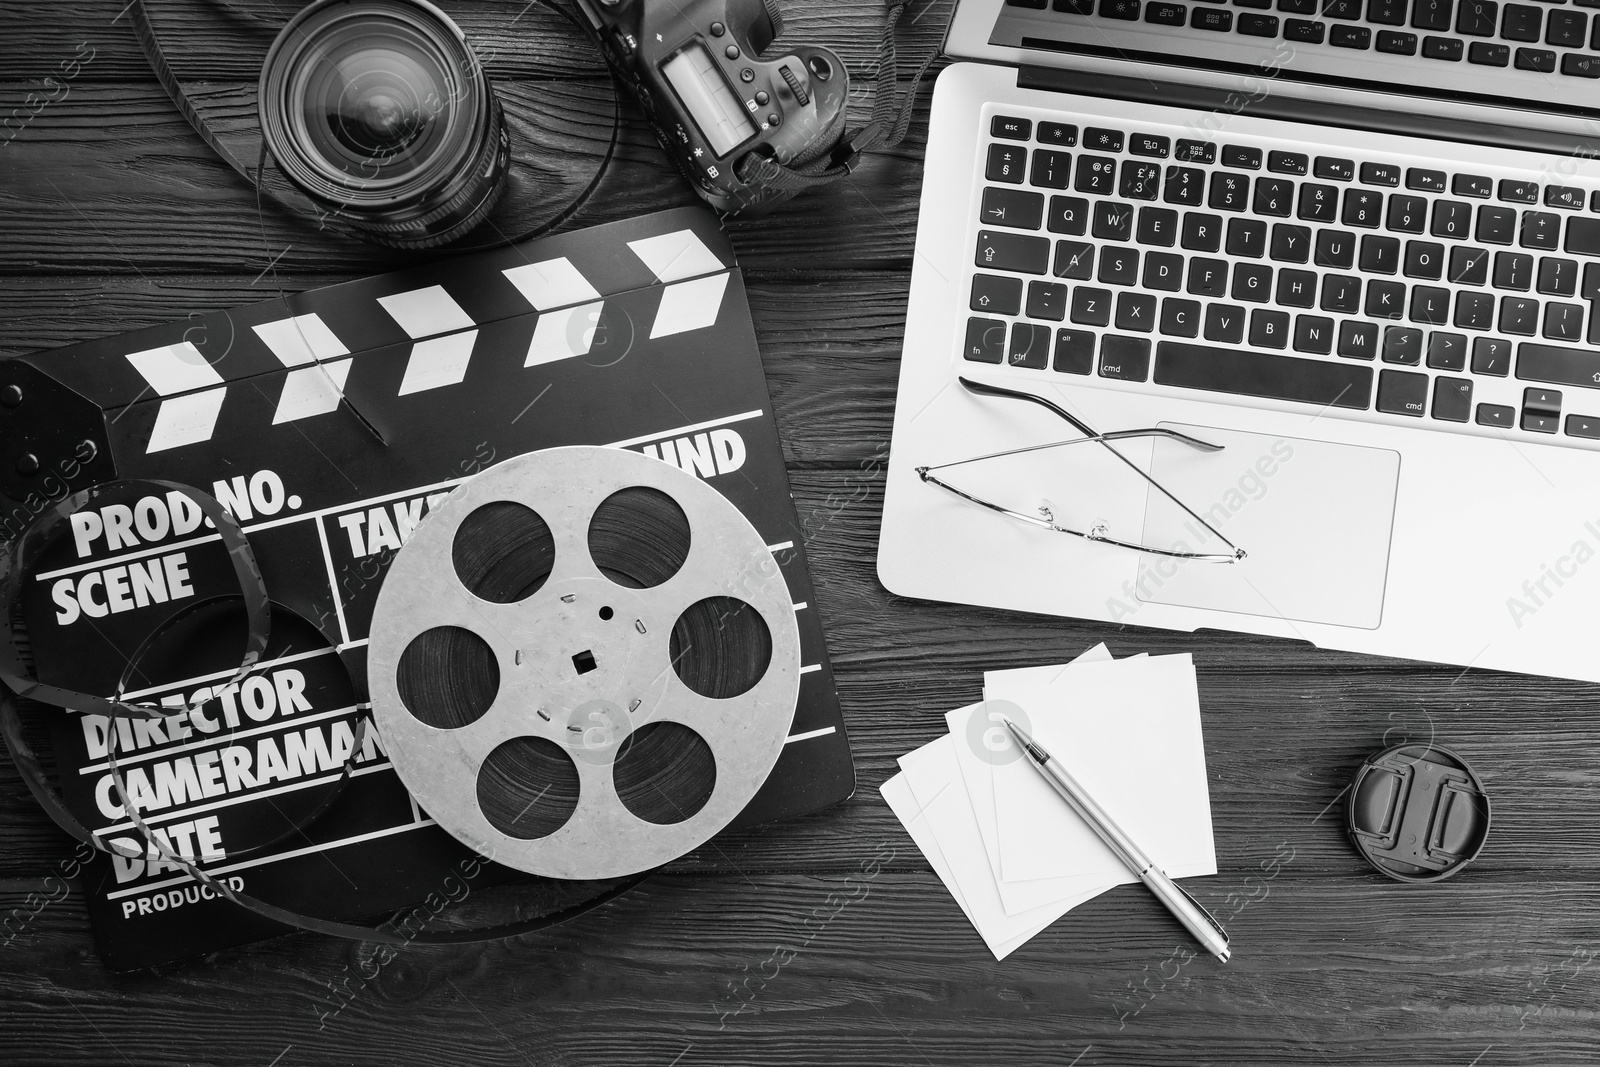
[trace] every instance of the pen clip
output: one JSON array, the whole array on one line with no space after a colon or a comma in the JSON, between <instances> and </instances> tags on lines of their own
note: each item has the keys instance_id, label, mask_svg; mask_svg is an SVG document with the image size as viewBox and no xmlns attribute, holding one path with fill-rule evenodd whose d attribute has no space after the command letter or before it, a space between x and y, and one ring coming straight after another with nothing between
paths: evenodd
<instances>
[{"instance_id":1,"label":"pen clip","mask_svg":"<svg viewBox=\"0 0 1600 1067\"><path fill-rule=\"evenodd\" d=\"M1207 920L1221 936L1225 947L1229 944L1230 939L1226 930L1211 912L1175 880L1170 880L1170 884L1182 894Z\"/></svg>"}]
</instances>

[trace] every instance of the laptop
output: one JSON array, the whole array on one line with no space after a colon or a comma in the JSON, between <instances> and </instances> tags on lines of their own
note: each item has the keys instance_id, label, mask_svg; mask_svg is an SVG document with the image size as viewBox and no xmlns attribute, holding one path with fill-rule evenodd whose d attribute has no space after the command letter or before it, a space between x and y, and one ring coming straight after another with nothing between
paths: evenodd
<instances>
[{"instance_id":1,"label":"laptop","mask_svg":"<svg viewBox=\"0 0 1600 1067\"><path fill-rule=\"evenodd\" d=\"M1600 0L1525 3L1451 0L958 0L934 97L878 561L883 585L904 596L1175 630L1221 629L1310 642L1322 648L1600 682L1600 147Z\"/></svg>"}]
</instances>

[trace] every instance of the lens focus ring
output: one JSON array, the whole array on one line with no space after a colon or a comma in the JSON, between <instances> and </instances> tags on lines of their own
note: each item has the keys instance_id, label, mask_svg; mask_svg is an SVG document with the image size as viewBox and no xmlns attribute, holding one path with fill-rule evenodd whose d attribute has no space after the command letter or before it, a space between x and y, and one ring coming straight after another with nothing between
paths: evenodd
<instances>
[{"instance_id":1,"label":"lens focus ring","mask_svg":"<svg viewBox=\"0 0 1600 1067\"><path fill-rule=\"evenodd\" d=\"M282 30L263 67L259 104L264 139L283 172L307 196L365 235L386 244L415 248L447 244L483 220L503 190L509 163L509 145L499 104L458 26L424 0L323 0L303 10Z\"/></svg>"}]
</instances>

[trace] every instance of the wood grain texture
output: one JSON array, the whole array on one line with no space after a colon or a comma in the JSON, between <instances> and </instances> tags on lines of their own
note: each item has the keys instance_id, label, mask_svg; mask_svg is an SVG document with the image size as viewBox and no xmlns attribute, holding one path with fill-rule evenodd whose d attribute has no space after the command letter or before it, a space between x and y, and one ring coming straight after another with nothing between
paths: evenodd
<instances>
[{"instance_id":1,"label":"wood grain texture","mask_svg":"<svg viewBox=\"0 0 1600 1067\"><path fill-rule=\"evenodd\" d=\"M212 269L255 277L271 264L279 276L305 272L372 272L416 261L379 248L353 244L285 214L269 202L258 216L257 197L190 129L158 86L88 86L46 106L0 150L0 209L7 217L7 241L0 249L0 274L190 273ZM731 226L743 264L751 269L824 271L909 266L915 233L916 196L905 193L920 181L921 135L915 131L897 150L876 154L848 179L787 204L760 221L737 221ZM512 213L506 232L544 220L567 203L594 171L611 128L612 98L602 83L521 84L501 90L518 148L506 202ZM639 119L630 112L617 160L579 222L590 224L694 202ZM201 87L213 110L228 116L222 127L253 122L246 89L234 83ZM0 116L20 107L32 90L0 85ZM269 169L267 185L275 189L282 180ZM917 109L925 121L926 88Z\"/></svg>"},{"instance_id":2,"label":"wood grain texture","mask_svg":"<svg viewBox=\"0 0 1600 1067\"><path fill-rule=\"evenodd\" d=\"M914 236L927 91L909 140L840 184L733 226L858 765L857 796L826 813L724 836L600 911L550 933L481 947L409 948L382 965L371 947L300 934L137 975L110 975L95 956L81 899L55 877L73 851L7 765L0 766L0 1064L429 1064L852 1065L1589 1064L1600 1055L1600 951L1599 688L1379 659L1250 636L1112 627L897 598L876 582L874 559ZM1188 940L1145 892L1125 886L1078 908L1003 963L995 963L876 793L901 754L943 732L943 711L978 699L983 669L1063 661L1103 638L1119 654L1193 652L1198 665L1219 875L1190 885L1228 920L1237 955L1227 966L1184 958ZM257 218L255 197L190 131L146 70L116 0L10 0L0 10L0 118L12 112L84 42L95 50L62 99L43 108L0 152L0 357L71 343L395 267L408 259L319 233L270 209ZM1336 805L1354 767L1373 748L1405 738L1443 740L1475 761L1495 799L1495 825L1482 857L1457 880L1433 887L1398 886L1370 871L1347 844ZM610 128L610 96L581 48L536 7L514 25L524 0L445 3L483 48L518 135L520 218L532 222L594 165ZM254 71L268 39L257 28L208 15L203 0L155 0L152 6L175 63L228 137L251 137ZM618 161L585 223L693 202L631 111ZM878 7L867 0L786 0L792 37L837 47L859 74L874 63ZM520 905L516 889L480 892L453 917L463 922L506 920ZM923 14L911 32L917 47L937 38L938 14ZM252 12L275 13L279 0L232 0ZM859 115L872 101L864 83L851 98ZM1290 854L1274 878L1262 864Z\"/></svg>"},{"instance_id":3,"label":"wood grain texture","mask_svg":"<svg viewBox=\"0 0 1600 1067\"><path fill-rule=\"evenodd\" d=\"M96 50L82 76L87 80L122 82L154 81L123 10L128 0L8 0L3 13L9 29L0 41L0 79L28 81L58 74L56 58L73 55L81 42ZM184 79L254 79L277 30L301 4L264 0L144 0L174 73ZM545 0L444 0L439 4L463 29L492 78L501 79L569 77L593 74L598 55L567 21L548 10ZM875 75L880 13L872 3L786 3L783 40L825 46L839 53L854 74ZM898 39L908 51L919 54L936 46L943 33L948 0L912 0Z\"/></svg>"}]
</instances>

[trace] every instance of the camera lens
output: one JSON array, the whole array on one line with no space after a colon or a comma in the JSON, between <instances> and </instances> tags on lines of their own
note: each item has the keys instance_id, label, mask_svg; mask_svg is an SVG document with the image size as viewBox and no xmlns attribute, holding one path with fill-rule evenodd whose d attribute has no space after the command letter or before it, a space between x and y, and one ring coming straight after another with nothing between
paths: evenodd
<instances>
[{"instance_id":1,"label":"camera lens","mask_svg":"<svg viewBox=\"0 0 1600 1067\"><path fill-rule=\"evenodd\" d=\"M259 104L263 134L270 152L288 178L305 194L375 240L400 247L421 248L445 244L473 228L488 214L504 188L510 150L499 103L458 27L438 9L420 0L319 0L292 19L276 40L263 67Z\"/></svg>"}]
</instances>

